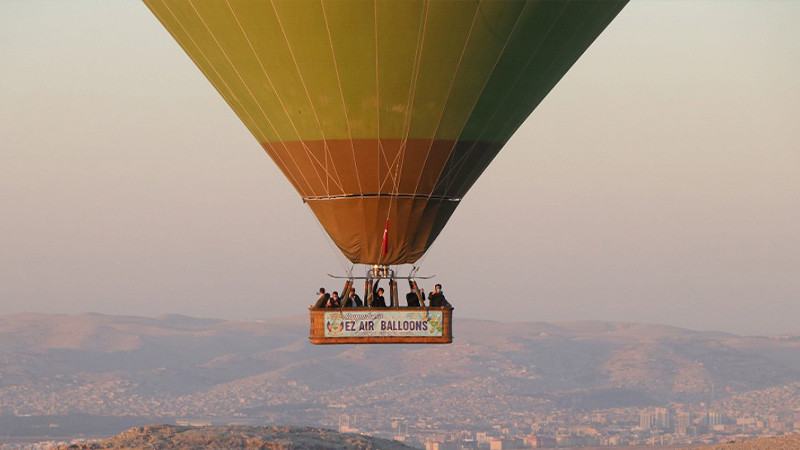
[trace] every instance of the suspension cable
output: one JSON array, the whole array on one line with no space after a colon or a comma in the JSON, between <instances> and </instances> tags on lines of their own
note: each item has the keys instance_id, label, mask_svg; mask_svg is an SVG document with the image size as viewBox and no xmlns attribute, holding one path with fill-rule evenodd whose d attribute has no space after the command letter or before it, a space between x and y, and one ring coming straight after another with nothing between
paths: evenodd
<instances>
[{"instance_id":1,"label":"suspension cable","mask_svg":"<svg viewBox=\"0 0 800 450\"><path fill-rule=\"evenodd\" d=\"M308 213L312 216L312 220L317 224L318 228L325 239L328 243L337 260L345 272L349 276L347 277L352 277L352 270L353 266L348 268L349 261L345 257L335 244L335 243L314 214L309 205L306 203Z\"/></svg>"}]
</instances>

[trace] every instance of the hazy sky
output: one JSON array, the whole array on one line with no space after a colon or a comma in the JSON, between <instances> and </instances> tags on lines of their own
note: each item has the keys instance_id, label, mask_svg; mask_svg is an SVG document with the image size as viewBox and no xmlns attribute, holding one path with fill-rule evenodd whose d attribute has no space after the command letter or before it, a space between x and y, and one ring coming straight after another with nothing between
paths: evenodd
<instances>
[{"instance_id":1,"label":"hazy sky","mask_svg":"<svg viewBox=\"0 0 800 450\"><path fill-rule=\"evenodd\" d=\"M436 275L460 317L534 321L597 320L644 322L745 333L800 333L800 1L633 1L628 5L520 129L468 195L424 261L422 272ZM341 288L324 274L344 271L312 214L239 120L143 4L135 1L26 1L0 0L0 314L19 312L71 313L94 312L151 316L167 313L226 318L278 317L305 313L319 285Z\"/></svg>"}]
</instances>

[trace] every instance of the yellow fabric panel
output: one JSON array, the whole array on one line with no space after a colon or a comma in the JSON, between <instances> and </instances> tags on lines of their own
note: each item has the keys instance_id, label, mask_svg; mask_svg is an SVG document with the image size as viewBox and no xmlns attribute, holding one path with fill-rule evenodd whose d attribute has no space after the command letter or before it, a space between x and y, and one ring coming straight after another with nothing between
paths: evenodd
<instances>
[{"instance_id":1,"label":"yellow fabric panel","mask_svg":"<svg viewBox=\"0 0 800 450\"><path fill-rule=\"evenodd\" d=\"M334 2L326 2L324 6L330 29L331 40L333 45L337 68L341 84L341 94L344 98L350 131L348 137L357 138L374 137L378 135L377 97L376 82L376 56L374 22L374 8L365 6L362 0L339 0Z\"/></svg>"},{"instance_id":2,"label":"yellow fabric panel","mask_svg":"<svg viewBox=\"0 0 800 450\"><path fill-rule=\"evenodd\" d=\"M302 82L303 96L310 99L310 108L304 114L313 116L313 123L301 138L310 140L314 138L310 131L315 128L323 139L341 139L350 138L347 129L346 117L337 80L337 67L334 60L328 33L328 27L321 2L305 2L293 0L275 0L274 4L291 53L288 63L290 67L282 66L283 71L290 72L295 70Z\"/></svg>"},{"instance_id":3,"label":"yellow fabric panel","mask_svg":"<svg viewBox=\"0 0 800 450\"><path fill-rule=\"evenodd\" d=\"M421 35L421 29L424 12L424 2L416 0L407 1L387 1L377 2L378 34L378 74L380 137L391 138L403 138L408 112L410 90L417 54L417 48Z\"/></svg>"},{"instance_id":4,"label":"yellow fabric panel","mask_svg":"<svg viewBox=\"0 0 800 450\"><path fill-rule=\"evenodd\" d=\"M246 80L249 91L241 95L253 94L256 104L254 108L249 105L247 111L259 118L259 122L274 130L277 141L283 141L313 138L322 139L316 120L310 112L310 103L303 87L303 81L294 66L291 50L281 29L281 20L270 2L230 2L236 20L231 20L229 11L228 18L220 12L215 14L213 10L227 8L227 2L205 1L195 3L208 11L208 16L221 36L225 36L225 48L240 69L240 75Z\"/></svg>"},{"instance_id":5,"label":"yellow fabric panel","mask_svg":"<svg viewBox=\"0 0 800 450\"><path fill-rule=\"evenodd\" d=\"M413 117L410 124L409 138L429 138L434 135L440 122L443 110L451 93L452 82L460 68L461 56L466 45L477 13L477 3L466 3L459 0L431 2L425 14L425 33L421 44L422 52L418 66L418 73L414 88Z\"/></svg>"}]
</instances>

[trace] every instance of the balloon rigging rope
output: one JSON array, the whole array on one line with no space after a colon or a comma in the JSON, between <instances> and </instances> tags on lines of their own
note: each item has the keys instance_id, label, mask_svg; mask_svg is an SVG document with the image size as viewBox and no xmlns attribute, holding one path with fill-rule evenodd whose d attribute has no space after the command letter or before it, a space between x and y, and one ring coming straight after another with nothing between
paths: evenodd
<instances>
[{"instance_id":1,"label":"balloon rigging rope","mask_svg":"<svg viewBox=\"0 0 800 450\"><path fill-rule=\"evenodd\" d=\"M377 140L379 151L376 155L377 157L377 167L379 172L381 160L381 156L388 160L385 154L381 138L380 92L379 63L378 29L377 0L373 0L373 23L375 50L375 68L376 108ZM378 178L377 192L380 192L383 183Z\"/></svg>"},{"instance_id":2,"label":"balloon rigging rope","mask_svg":"<svg viewBox=\"0 0 800 450\"><path fill-rule=\"evenodd\" d=\"M344 190L341 180L330 153L321 123L313 102L307 85L303 77L294 53L274 2L269 0L272 7L298 74L308 101L323 139L324 164L317 158L300 136L298 129L273 83L246 32L229 2L226 2L250 47L279 103L296 134L308 158L312 161L311 165L320 181L325 188L327 197L331 195L331 180L344 194ZM391 165L384 150L380 134L380 104L378 44L377 0L374 0L374 20L376 63L376 98L379 152L378 156L380 168L380 159L382 154L386 161L388 168L387 174L392 178L392 189L387 212L387 223L390 215L393 197L399 193L399 179L404 162L410 130L410 126L422 52L425 35L425 28L421 27L418 37L417 56L414 66L414 76L411 86L407 106L405 132L397 155ZM491 122L501 110L508 97L515 92L513 88L518 84L520 79L526 70L547 40L566 7L565 6L553 22L537 48L519 73L500 103L496 107L490 119L485 122L478 137L460 158L453 165L443 164L435 185L428 196L429 201L436 187L445 182L445 192L450 189L456 178L466 166L466 162L473 151L478 147L476 143L485 135ZM189 0L189 4L224 56L248 93L285 149L287 154L299 170L299 166L274 125L237 68L211 29L201 15L193 3ZM221 83L231 92L230 87L220 75L217 69L193 38L167 4L163 2L164 6L174 18L208 65L216 74ZM242 113L247 116L258 132L261 138L272 151L270 155L280 160L282 168L287 167L268 139L264 132L245 108ZM480 11L480 2L479 2L455 72L451 80L449 89L446 98L449 98L475 23L475 19ZM498 57L484 84L484 88L494 72L519 23L522 14L521 12L502 50L498 53ZM349 133L349 121L338 69L329 28L327 29L333 57ZM415 188L415 195L418 188L433 146L432 139ZM458 142L466 127L464 127L451 148L445 161L449 161ZM312 193L313 187L302 171L298 170ZM327 177L323 180L313 161L324 170ZM437 133L441 124L446 106L446 102L436 127ZM480 99L478 95L468 118L472 114ZM324 5L321 1L322 10L327 28L328 26ZM356 158L351 135L350 143L355 163ZM289 172L288 177L294 180L295 185L299 186L297 179ZM569 40L573 40L579 34L576 28ZM426 28L429 3L426 3L425 22ZM446 166L450 166L443 178L442 174ZM334 250L341 264L341 254ZM513 117L505 121L506 125L512 122ZM323 234L330 240L330 236L323 230ZM427 257L427 249L421 261ZM555 64L554 59L548 68ZM329 159L331 164L330 171L328 165ZM360 178L358 186L361 190ZM392 168L396 169L392 175ZM347 270L346 264L342 265ZM329 242L333 248L333 243Z\"/></svg>"},{"instance_id":3,"label":"balloon rigging rope","mask_svg":"<svg viewBox=\"0 0 800 450\"><path fill-rule=\"evenodd\" d=\"M377 139L379 149L377 170L380 171L381 154L386 159L382 143L381 136L380 97L379 59L378 30L377 0L373 0L373 25L375 49L375 75L376 97L376 109L377 131ZM380 192L383 183L379 181L378 192ZM383 255L379 256L379 262L381 262ZM366 303L367 299L364 300Z\"/></svg>"},{"instance_id":4,"label":"balloon rigging rope","mask_svg":"<svg viewBox=\"0 0 800 450\"><path fill-rule=\"evenodd\" d=\"M424 43L427 32L427 28L430 5L430 1L426 1L424 18L420 17L420 23L417 38L416 53L412 70L413 77L409 87L407 98L405 120L404 118L403 135L398 154L400 161L396 166L396 174L395 178L398 180L402 173L402 169L407 151L407 143L409 138L412 120L422 56L424 48ZM399 194L399 181L395 185L395 190L394 195Z\"/></svg>"},{"instance_id":5,"label":"balloon rigging rope","mask_svg":"<svg viewBox=\"0 0 800 450\"><path fill-rule=\"evenodd\" d=\"M329 180L333 180L337 185L341 192L345 194L341 179L330 155L329 149L322 125L305 81L296 58L296 56L292 48L276 7L274 1L269 0L275 15L296 70L305 94L316 122L319 128L322 137L324 152L326 180L325 179L326 193L330 196L331 192L329 184ZM328 161L331 160L331 167L333 174L328 170ZM335 181L332 176L336 177ZM301 139L298 132L298 137Z\"/></svg>"},{"instance_id":6,"label":"balloon rigging rope","mask_svg":"<svg viewBox=\"0 0 800 450\"><path fill-rule=\"evenodd\" d=\"M503 46L498 53L494 63L479 92L483 92L496 69L516 30L519 25L524 12L529 3L526 3L522 8L512 28L509 32ZM431 197L444 178L442 176L449 161L465 130L467 123L464 123L464 125L454 142L442 167L436 179L436 184L429 195L429 199ZM470 118L480 100L480 94L474 102L467 117ZM449 176L449 170L445 177ZM485 22L485 17L481 14ZM495 30L490 30L493 34ZM443 190L446 194L447 189Z\"/></svg>"},{"instance_id":7,"label":"balloon rigging rope","mask_svg":"<svg viewBox=\"0 0 800 450\"><path fill-rule=\"evenodd\" d=\"M251 40L230 3L226 1L226 3L229 8L252 52L261 69L264 76L282 108L299 141L301 144L321 185L325 185L326 182L319 173L314 163L322 167L323 165L306 144L305 142L301 140L299 132L294 122L276 88L267 72L265 67L253 45ZM281 136L258 100L252 92L244 79L238 71L225 50L219 42L214 34L202 18L195 8L195 11L227 60L236 73L243 86L245 86L253 101L259 109L297 168L299 173L305 178L305 176L285 143L286 139ZM310 191L314 191L313 187L308 182Z\"/></svg>"},{"instance_id":8,"label":"balloon rigging rope","mask_svg":"<svg viewBox=\"0 0 800 450\"><path fill-rule=\"evenodd\" d=\"M393 195L390 199L386 219L388 223L393 197L399 194L399 181L404 165L410 133L417 88L425 40L430 9L430 1L426 1L424 18L421 17L420 24L418 31L416 56L414 61L412 81L409 86L403 135L398 154L400 160L396 167L395 181ZM453 73L445 98L449 98L453 86L471 37L480 4L478 4L463 47L461 51L456 69ZM413 195L416 195L423 172L432 148L436 132L433 133L423 166L423 170L419 173ZM443 106L435 129L437 130L441 124L446 106L446 101ZM408 221L412 219L409 214ZM407 222L406 227L411 225ZM431 200L429 195L427 201Z\"/></svg>"},{"instance_id":9,"label":"balloon rigging rope","mask_svg":"<svg viewBox=\"0 0 800 450\"><path fill-rule=\"evenodd\" d=\"M256 98L239 72L212 31L193 4L189 2L197 16L208 32L214 40L218 47L225 57L250 95L254 102L259 108L267 122L272 128L276 136L283 142L283 140ZM169 13L170 13L200 54L205 60L206 64L214 71L218 78L223 84L229 92L233 92L228 84L220 74L215 66L204 52L181 22L167 4L166 2L161 2ZM275 88L250 40L230 4L226 2L238 24L245 38L248 42L254 55L258 61L266 78L279 100L280 99ZM347 267L340 252L336 249L328 234L324 230L318 221L314 219L321 231L328 241L339 262L348 274L352 277L352 270ZM267 143L277 157L278 154L269 142L265 134L258 124L246 109L244 112L253 124L261 137L262 141ZM283 144L286 151L297 167L297 164L288 148ZM297 171L303 176L304 180L312 192L311 185L305 177L302 171ZM295 178L288 173L289 177L295 181L294 185L299 186ZM291 123L291 117L286 110L284 105L284 110ZM309 149L303 144L304 148L309 155L310 153ZM161 16L154 10L153 11L161 21ZM277 158L281 160L281 168L285 167L282 159ZM313 215L309 206L308 211ZM181 41L176 39L182 46ZM292 122L292 126L297 130ZM287 171L283 170L286 175ZM320 181L322 182L321 176Z\"/></svg>"},{"instance_id":10,"label":"balloon rigging rope","mask_svg":"<svg viewBox=\"0 0 800 450\"><path fill-rule=\"evenodd\" d=\"M428 248L417 263L415 263L415 267L421 268L424 263L430 252L430 251L436 243L436 239Z\"/></svg>"},{"instance_id":11,"label":"balloon rigging rope","mask_svg":"<svg viewBox=\"0 0 800 450\"><path fill-rule=\"evenodd\" d=\"M423 164L423 168L418 177L414 190L414 196L418 193L419 186L429 157L432 150L434 141L443 120L447 104L447 99L449 99L456 79L461 68L461 65L472 35L477 17L481 7L480 0L476 6L476 10L474 15L458 61L456 69L453 73L443 107L434 132ZM431 249L435 244L435 240L425 251L419 261L415 266L421 268L425 261ZM427 198L427 202L432 198L435 186L433 186ZM455 141L452 146L455 147Z\"/></svg>"},{"instance_id":12,"label":"balloon rigging rope","mask_svg":"<svg viewBox=\"0 0 800 450\"><path fill-rule=\"evenodd\" d=\"M380 183L378 190L380 193L386 183L391 180L390 203L391 207L391 195L396 195L399 191L399 171L398 160L402 154L403 144L402 140L397 153L391 161L385 151L380 134L380 107L379 84L379 66L378 34L377 1L374 1L374 21L375 43L376 57L375 55L376 78L376 89L378 128L378 140L380 151L378 155L378 167L380 167L381 155L387 167L386 175ZM409 95L407 96L406 111L406 117L408 117L409 101L410 103L413 81L409 86ZM422 19L417 38L417 55L419 55L420 39L422 28ZM412 73L416 73L417 60L412 70Z\"/></svg>"},{"instance_id":13,"label":"balloon rigging rope","mask_svg":"<svg viewBox=\"0 0 800 450\"><path fill-rule=\"evenodd\" d=\"M354 146L347 105L345 99L342 86L341 77L338 66L336 54L333 44L328 19L323 0L320 0L320 6L322 10L323 18L325 22L326 30L330 47L339 91L348 134L350 147L352 152L354 167L357 181L360 193L363 195L364 191L361 182Z\"/></svg>"},{"instance_id":14,"label":"balloon rigging rope","mask_svg":"<svg viewBox=\"0 0 800 450\"><path fill-rule=\"evenodd\" d=\"M214 39L220 50L225 56L231 66L236 72L240 80L245 87L264 118L272 129L274 134L278 137L287 153L305 180L305 176L297 164L292 154L284 142L284 140L280 135L261 104L248 86L243 77L241 76L228 55L218 41L209 27L203 22L207 29ZM255 49L249 36L243 26L238 16L229 1L226 0L226 4L238 26L252 53L267 80L277 97L278 95L262 61ZM308 148L304 144L304 149L308 155L313 155ZM313 192L310 184L306 179L306 183L309 184L309 190ZM322 180L315 168L317 175L321 183ZM286 112L288 120L291 122L291 118ZM199 12L192 5L199 17ZM256 123L251 116L251 122ZM273 148L271 143L267 144Z\"/></svg>"},{"instance_id":15,"label":"balloon rigging rope","mask_svg":"<svg viewBox=\"0 0 800 450\"><path fill-rule=\"evenodd\" d=\"M325 186L325 180L323 180L313 163L315 162L322 167L323 165L303 141L299 139L300 135L298 130L277 90L272 82L258 56L252 46L249 37L239 23L240 28L245 38L250 44L256 59L259 63L269 84L280 104L306 153L316 174L320 181L321 185ZM280 135L270 121L266 113L262 108L260 103L252 92L244 79L211 29L200 14L192 2L189 3L208 32L213 39L244 87L245 87L253 100L272 127L276 135L281 142L286 141ZM291 153L284 143L287 153L291 155ZM238 18L234 12L234 17L238 22ZM230 3L228 3L228 7L232 10Z\"/></svg>"},{"instance_id":16,"label":"balloon rigging rope","mask_svg":"<svg viewBox=\"0 0 800 450\"><path fill-rule=\"evenodd\" d=\"M478 5L478 9L482 20L488 32L494 36L498 41L502 41L503 37L496 32L492 27L492 26L486 17L483 11L480 7L481 0L475 0Z\"/></svg>"},{"instance_id":17,"label":"balloon rigging rope","mask_svg":"<svg viewBox=\"0 0 800 450\"><path fill-rule=\"evenodd\" d=\"M565 49L572 41L578 37L586 22L590 20L591 14L584 19L584 20L573 32L559 51L557 56L549 61L551 61L547 68L542 71L544 73L548 72L551 67L559 60ZM512 136L518 127L521 126L524 121L513 120L513 118L510 118L502 125L507 128L508 123L518 122L513 130L509 134L507 131L503 138L503 142ZM602 2L595 2L594 4L595 10L603 4ZM525 119L535 108L535 106L526 113ZM475 167L469 174L470 178L475 171ZM539 81L535 86L538 87L541 82L541 77ZM605 13L601 10L599 14L602 15ZM577 58L575 58L570 65L574 63ZM525 94L530 96L530 91ZM463 163L461 168L464 167Z\"/></svg>"},{"instance_id":18,"label":"balloon rigging rope","mask_svg":"<svg viewBox=\"0 0 800 450\"><path fill-rule=\"evenodd\" d=\"M552 23L545 36L540 42L536 50L521 70L512 84L512 88L505 95L495 110L490 119L486 121L484 126L480 133L479 138L483 137L489 127L488 125L503 108L502 107L508 97L514 92L513 87L517 85L522 76L542 47L554 28L556 24L567 7L566 3L558 16ZM450 172L455 168L456 171L446 185L446 190L450 188L461 171L466 166L465 162L468 156L476 146L473 142L473 146L469 148L463 157L459 160L458 164L454 165ZM541 71L542 75L548 72L559 58L552 58L550 63L546 68ZM571 42L578 34L582 26L577 26L568 40L567 38L566 43ZM505 127L514 120L511 116L504 123ZM567 45L564 45L559 52L559 56L563 52ZM539 86L541 82L542 77L540 76L539 80L535 86ZM593 6L596 8L600 5L600 1ZM587 15L586 20L592 15Z\"/></svg>"},{"instance_id":19,"label":"balloon rigging rope","mask_svg":"<svg viewBox=\"0 0 800 450\"><path fill-rule=\"evenodd\" d=\"M454 85L463 61L464 56L469 45L472 34L480 8L480 0L477 5L466 37L455 69L451 78L447 93L445 96L445 101L441 109L426 155L423 165L423 169L418 176L414 191L414 195L418 194L419 187L425 167L433 148L434 142L444 117L447 104L447 100L449 100ZM432 189L427 200L429 201L433 193Z\"/></svg>"},{"instance_id":20,"label":"balloon rigging rope","mask_svg":"<svg viewBox=\"0 0 800 450\"><path fill-rule=\"evenodd\" d=\"M403 135L398 149L398 153L393 162L395 173L393 179L393 185L392 194L389 199L389 204L387 210L386 221L387 225L390 217L392 204L397 202L395 197L399 194L400 188L400 181L406 153L408 140L410 133L411 123L419 76L422 56L427 28L430 6L430 1L425 1L424 17L421 14L417 37L416 52L412 69L412 77L407 96L406 111L403 127ZM388 171L391 172L391 166Z\"/></svg>"},{"instance_id":21,"label":"balloon rigging rope","mask_svg":"<svg viewBox=\"0 0 800 450\"><path fill-rule=\"evenodd\" d=\"M312 221L316 223L321 233L324 237L329 246L348 277L353 277L352 268L348 266L349 261L343 256L341 251L336 246L332 239L321 224L314 215L314 214L307 202L306 204L307 208L305 208L308 213L312 216Z\"/></svg>"},{"instance_id":22,"label":"balloon rigging rope","mask_svg":"<svg viewBox=\"0 0 800 450\"><path fill-rule=\"evenodd\" d=\"M380 193L386 180L391 176L391 165L386 154L381 137L381 124L380 105L381 107L380 90L379 63L380 59L379 54L378 27L378 14L377 10L378 6L377 0L373 0L373 24L375 48L375 74L376 96L377 139L379 150L377 155L378 159L377 171L380 171L381 156L387 165L387 177L382 181L379 180L378 192ZM391 196L389 206L387 209L386 223L388 224L389 216L391 209ZM383 255L383 250L379 257L378 264L382 263Z\"/></svg>"},{"instance_id":23,"label":"balloon rigging rope","mask_svg":"<svg viewBox=\"0 0 800 450\"><path fill-rule=\"evenodd\" d=\"M184 26L166 2L162 1L162 4L179 26L194 46L197 51L204 59L207 67L211 68L219 81L223 84L228 92L233 92L230 86L221 75L216 67ZM279 159L281 163L281 170L290 178L301 193L300 184L291 172L285 169L286 165L273 146L268 140L266 135L247 110L242 111L253 125L260 136L261 140L267 144L272 152L267 152L270 157ZM309 192L313 191L310 183L303 172L299 171L299 167L291 154L283 143L282 143L290 158L295 165L306 184ZM179 44L194 61L200 67L202 67L189 51L183 41L179 39L171 30L170 32ZM198 17L204 25L213 39L213 33L205 23L193 4L189 3L193 8ZM156 9L150 8L153 12L162 23L166 23ZM261 111L277 136L278 134L274 127L262 109ZM221 91L220 92L230 105L232 103L229 98ZM225 54L224 49L220 46L218 41L215 40L220 50ZM249 92L254 101L255 103L255 98L251 92ZM230 65L232 61L226 56Z\"/></svg>"},{"instance_id":24,"label":"balloon rigging rope","mask_svg":"<svg viewBox=\"0 0 800 450\"><path fill-rule=\"evenodd\" d=\"M495 31L491 30L481 9L481 2L478 0L478 3L471 27L459 60L459 64L450 86L447 97L449 99L457 73L460 68L462 59L467 47L472 34L476 19L479 13L487 27L493 35L497 36ZM492 68L482 86L481 91L485 88L489 80L496 69L502 56L519 24L523 14L526 4L522 8L512 28L509 32L502 49L498 52L497 57ZM415 265L421 269L432 249L436 244L436 239L425 251L422 256ZM460 134L454 142L436 180L440 179L444 170L446 163L450 158L461 136ZM472 106L470 113L467 117L470 117L478 102L481 96L478 96ZM438 181L427 197L430 201L439 183ZM444 107L436 129L437 134L444 115ZM426 163L432 149L432 143L423 166L424 169ZM421 175L414 192L416 195L421 177ZM460 132L463 133L464 127Z\"/></svg>"},{"instance_id":25,"label":"balloon rigging rope","mask_svg":"<svg viewBox=\"0 0 800 450\"><path fill-rule=\"evenodd\" d=\"M478 0L473 18L458 61L456 69L448 87L448 92L445 98L449 99L459 71L471 39L479 12L485 24L486 20L481 9L481 2ZM522 16L521 10L516 21L496 59L489 76L488 75L483 87L485 87L491 75L499 63L500 58L508 44ZM420 173L414 191L414 196L418 193L420 182L429 157L433 147L433 139L432 139L427 152L423 165L423 169ZM435 240L425 251L422 256L414 266L421 268L436 242ZM447 102L446 100L438 119L434 134L431 138L435 138L443 120ZM428 202L432 198L435 191L434 185L427 197ZM456 138L450 151L451 155L458 141ZM472 107L473 112L479 98L478 97ZM444 164L439 174L439 177L444 169ZM449 160L450 154L444 161ZM494 30L490 30L494 34Z\"/></svg>"}]
</instances>

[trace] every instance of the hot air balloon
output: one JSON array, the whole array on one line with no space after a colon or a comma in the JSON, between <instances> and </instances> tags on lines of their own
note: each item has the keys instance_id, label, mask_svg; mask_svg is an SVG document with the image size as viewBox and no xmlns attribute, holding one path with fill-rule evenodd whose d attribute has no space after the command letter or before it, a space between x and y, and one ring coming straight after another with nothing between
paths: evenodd
<instances>
[{"instance_id":1,"label":"hot air balloon","mask_svg":"<svg viewBox=\"0 0 800 450\"><path fill-rule=\"evenodd\" d=\"M143 0L147 6L220 93L314 213L336 246L351 263L370 265L367 284L380 277L389 278L394 306L397 298L392 266L417 262L433 243L466 193L520 125L617 14L628 0L474 0L236 0L214 1L186 0ZM347 326L322 319L328 343L348 338Z\"/></svg>"}]
</instances>

